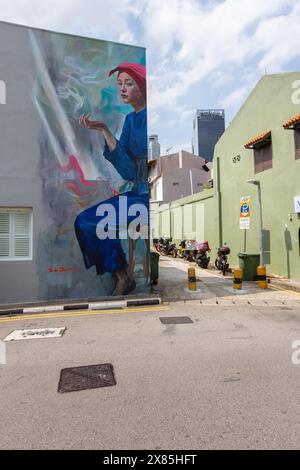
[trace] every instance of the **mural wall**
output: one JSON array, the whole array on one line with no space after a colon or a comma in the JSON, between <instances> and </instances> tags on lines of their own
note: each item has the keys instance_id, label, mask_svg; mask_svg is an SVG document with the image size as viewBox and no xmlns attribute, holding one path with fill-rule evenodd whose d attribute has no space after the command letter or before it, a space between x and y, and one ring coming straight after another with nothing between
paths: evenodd
<instances>
[{"instance_id":1,"label":"mural wall","mask_svg":"<svg viewBox=\"0 0 300 470\"><path fill-rule=\"evenodd\" d=\"M42 208L48 219L48 225L38 234L36 248L36 263L39 282L40 297L48 300L64 298L89 298L149 293L148 199L147 166L147 123L145 50L141 48L36 30L28 30L35 66L35 78L32 90L33 103L40 119L38 140L39 156L39 175L42 180Z\"/></svg>"}]
</instances>

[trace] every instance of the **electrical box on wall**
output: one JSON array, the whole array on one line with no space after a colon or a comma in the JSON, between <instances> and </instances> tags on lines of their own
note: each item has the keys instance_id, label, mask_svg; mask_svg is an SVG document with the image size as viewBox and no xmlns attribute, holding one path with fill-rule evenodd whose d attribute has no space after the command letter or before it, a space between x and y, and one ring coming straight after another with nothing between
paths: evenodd
<instances>
[{"instance_id":1,"label":"electrical box on wall","mask_svg":"<svg viewBox=\"0 0 300 470\"><path fill-rule=\"evenodd\" d=\"M294 198L294 203L295 213L300 213L300 195L296 196Z\"/></svg>"},{"instance_id":2,"label":"electrical box on wall","mask_svg":"<svg viewBox=\"0 0 300 470\"><path fill-rule=\"evenodd\" d=\"M0 104L6 104L6 85L4 81L2 80L0 80Z\"/></svg>"}]
</instances>

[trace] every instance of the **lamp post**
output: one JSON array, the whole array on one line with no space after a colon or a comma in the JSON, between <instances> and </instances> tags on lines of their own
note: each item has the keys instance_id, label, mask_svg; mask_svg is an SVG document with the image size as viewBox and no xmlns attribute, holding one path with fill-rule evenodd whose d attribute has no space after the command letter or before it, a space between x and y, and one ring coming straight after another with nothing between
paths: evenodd
<instances>
[{"instance_id":1,"label":"lamp post","mask_svg":"<svg viewBox=\"0 0 300 470\"><path fill-rule=\"evenodd\" d=\"M258 189L258 195L259 215L259 238L260 258L260 266L264 266L264 260L263 245L262 216L262 207L261 194L261 190L260 181L252 179L250 179L245 182L256 185Z\"/></svg>"}]
</instances>

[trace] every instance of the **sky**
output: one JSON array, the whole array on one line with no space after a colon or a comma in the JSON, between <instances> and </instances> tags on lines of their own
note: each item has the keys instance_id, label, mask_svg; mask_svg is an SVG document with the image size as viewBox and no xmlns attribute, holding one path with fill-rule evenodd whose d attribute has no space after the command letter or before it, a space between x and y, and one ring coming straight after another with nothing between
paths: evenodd
<instances>
[{"instance_id":1,"label":"sky","mask_svg":"<svg viewBox=\"0 0 300 470\"><path fill-rule=\"evenodd\" d=\"M146 47L147 53L148 97L148 134L158 134L162 155L170 148L172 153L181 149L191 151L191 144L193 119L197 109L224 108L227 126L263 74L298 71L300 80L300 0L109 0L53 0L46 2L39 0L0 0L0 20L51 30Z\"/></svg>"}]
</instances>

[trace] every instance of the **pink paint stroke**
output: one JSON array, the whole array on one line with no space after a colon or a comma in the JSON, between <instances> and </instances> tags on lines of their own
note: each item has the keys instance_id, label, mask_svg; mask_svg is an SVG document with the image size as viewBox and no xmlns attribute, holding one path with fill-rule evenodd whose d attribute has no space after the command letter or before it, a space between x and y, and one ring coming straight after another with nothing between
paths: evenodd
<instances>
[{"instance_id":1,"label":"pink paint stroke","mask_svg":"<svg viewBox=\"0 0 300 470\"><path fill-rule=\"evenodd\" d=\"M85 186L93 187L97 185L97 182L95 182L87 181L76 157L72 155L70 157L69 155L69 160L67 165L60 165L59 167L62 171L66 173L73 170L74 171L79 175L80 182Z\"/></svg>"},{"instance_id":2,"label":"pink paint stroke","mask_svg":"<svg viewBox=\"0 0 300 470\"><path fill-rule=\"evenodd\" d=\"M88 195L90 193L81 191L80 187L79 186L76 182L72 181L68 181L66 184L67 188L72 191L73 191L73 193L80 197L83 197Z\"/></svg>"}]
</instances>

